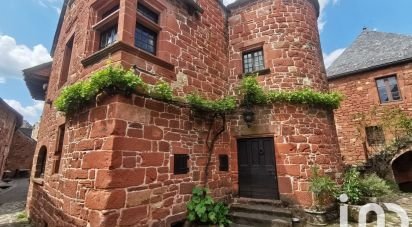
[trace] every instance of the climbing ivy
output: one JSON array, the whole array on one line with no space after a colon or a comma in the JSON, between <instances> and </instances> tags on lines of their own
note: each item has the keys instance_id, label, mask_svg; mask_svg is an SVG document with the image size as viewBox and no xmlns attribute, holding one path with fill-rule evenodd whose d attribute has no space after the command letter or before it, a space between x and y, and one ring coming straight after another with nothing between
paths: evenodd
<instances>
[{"instance_id":1,"label":"climbing ivy","mask_svg":"<svg viewBox=\"0 0 412 227\"><path fill-rule=\"evenodd\" d=\"M324 92L318 92L311 89L305 89L294 91L264 91L257 81L257 76L249 76L244 78L241 84L240 89L244 97L243 104L247 106L254 105L261 105L275 103L284 103L305 104L322 106L333 109L337 109L340 105L340 103L343 99L343 97L340 93L334 92L322 93Z\"/></svg>"},{"instance_id":2,"label":"climbing ivy","mask_svg":"<svg viewBox=\"0 0 412 227\"><path fill-rule=\"evenodd\" d=\"M63 89L59 96L55 101L55 105L58 110L67 114L73 114L83 106L94 101L97 96L102 93L113 94L122 94L128 96L134 93L142 94L152 98L168 102L179 100L178 98L173 96L173 90L169 84L164 81L160 81L155 85L151 85L144 82L140 76L135 74L132 70L126 70L120 66L113 66L111 65L94 73L89 79L75 83ZM280 102L284 102L324 106L333 109L338 108L343 96L336 92L326 93L317 92L310 89L305 89L297 91L264 91L258 82L256 76L248 76L242 80L240 87L241 94L243 95L242 105L261 105ZM203 112L221 115L230 113L236 110L237 106L236 97L230 96L215 100L206 99L197 94L190 94L183 100L178 101L182 104L189 105L192 109Z\"/></svg>"}]
</instances>

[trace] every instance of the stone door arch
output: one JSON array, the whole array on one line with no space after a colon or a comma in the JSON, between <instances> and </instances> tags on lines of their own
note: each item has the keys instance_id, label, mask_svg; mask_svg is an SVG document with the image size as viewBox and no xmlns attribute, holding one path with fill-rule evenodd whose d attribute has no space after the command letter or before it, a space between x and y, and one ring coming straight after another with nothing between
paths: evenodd
<instances>
[{"instance_id":1,"label":"stone door arch","mask_svg":"<svg viewBox=\"0 0 412 227\"><path fill-rule=\"evenodd\" d=\"M396 157L395 158L392 162L391 166L392 168L394 177L396 181L399 186L399 189L404 192L412 192L412 150L409 150Z\"/></svg>"}]
</instances>

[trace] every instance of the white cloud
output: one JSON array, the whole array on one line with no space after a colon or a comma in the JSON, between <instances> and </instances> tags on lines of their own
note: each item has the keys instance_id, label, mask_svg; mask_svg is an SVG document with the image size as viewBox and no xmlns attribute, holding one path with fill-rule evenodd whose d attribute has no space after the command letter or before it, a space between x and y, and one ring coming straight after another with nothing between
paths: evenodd
<instances>
[{"instance_id":1,"label":"white cloud","mask_svg":"<svg viewBox=\"0 0 412 227\"><path fill-rule=\"evenodd\" d=\"M324 58L325 67L328 68L332 65L332 64L345 50L345 48L339 48L341 49L337 49L328 54L325 53L323 54Z\"/></svg>"},{"instance_id":2,"label":"white cloud","mask_svg":"<svg viewBox=\"0 0 412 227\"><path fill-rule=\"evenodd\" d=\"M56 11L58 15L61 13L61 7L63 3L64 0L34 0L41 6L47 8L52 9Z\"/></svg>"},{"instance_id":3,"label":"white cloud","mask_svg":"<svg viewBox=\"0 0 412 227\"><path fill-rule=\"evenodd\" d=\"M224 5L228 5L234 2L235 1L237 0L223 0Z\"/></svg>"},{"instance_id":4,"label":"white cloud","mask_svg":"<svg viewBox=\"0 0 412 227\"><path fill-rule=\"evenodd\" d=\"M17 44L15 38L5 35L0 35L0 77L4 80L8 78L22 78L22 71L23 69L35 66L52 60L52 59L47 49L42 45L37 45L32 48L28 47L24 45Z\"/></svg>"},{"instance_id":5,"label":"white cloud","mask_svg":"<svg viewBox=\"0 0 412 227\"><path fill-rule=\"evenodd\" d=\"M6 79L4 77L0 77L0 84L6 83Z\"/></svg>"},{"instance_id":6,"label":"white cloud","mask_svg":"<svg viewBox=\"0 0 412 227\"><path fill-rule=\"evenodd\" d=\"M22 115L23 115L24 119L28 121L29 123L33 124L39 121L40 116L42 112L44 104L44 102L40 101L34 101L32 105L27 106L23 106L19 101L15 100L13 100L5 99L4 101Z\"/></svg>"},{"instance_id":7,"label":"white cloud","mask_svg":"<svg viewBox=\"0 0 412 227\"><path fill-rule=\"evenodd\" d=\"M320 8L320 15L318 19L318 26L320 31L322 31L327 22L326 20L326 16L324 11L327 6L331 3L334 5L335 5L341 0L319 0Z\"/></svg>"}]
</instances>

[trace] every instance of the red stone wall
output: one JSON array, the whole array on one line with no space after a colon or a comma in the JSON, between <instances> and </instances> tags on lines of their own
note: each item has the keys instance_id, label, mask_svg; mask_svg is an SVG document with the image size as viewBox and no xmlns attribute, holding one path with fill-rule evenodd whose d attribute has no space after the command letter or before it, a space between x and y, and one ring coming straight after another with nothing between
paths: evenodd
<instances>
[{"instance_id":1,"label":"red stone wall","mask_svg":"<svg viewBox=\"0 0 412 227\"><path fill-rule=\"evenodd\" d=\"M16 170L31 169L33 161L34 152L36 147L36 141L29 137L19 130L17 130L14 135L13 138L9 154L7 158L6 165L5 169L16 173Z\"/></svg>"},{"instance_id":2,"label":"red stone wall","mask_svg":"<svg viewBox=\"0 0 412 227\"><path fill-rule=\"evenodd\" d=\"M2 177L5 169L6 160L9 153L13 137L16 127L16 116L14 112L10 111L10 107L5 103L1 100L0 101L0 155L0 178Z\"/></svg>"},{"instance_id":3,"label":"red stone wall","mask_svg":"<svg viewBox=\"0 0 412 227\"><path fill-rule=\"evenodd\" d=\"M37 224L43 219L51 226L64 226L73 223L78 226L115 226L156 224L162 226L167 226L183 217L193 187L201 184L207 159L203 140L208 126L201 119L193 120L190 110L139 97L127 98L116 96L69 121L60 175L50 176L50 157L44 186L34 185L37 196L32 196L33 201L30 206L31 214ZM232 184L229 172L217 172L215 160L211 167L212 172L209 186L217 198L230 198ZM173 154L190 154L189 166L191 171L184 175L173 175ZM220 153L229 151L220 142ZM54 211L55 207L62 209L63 213ZM46 194L39 192L45 189L50 192Z\"/></svg>"},{"instance_id":4,"label":"red stone wall","mask_svg":"<svg viewBox=\"0 0 412 227\"><path fill-rule=\"evenodd\" d=\"M374 108L377 113L376 121L379 121L379 115L384 109L399 108L411 115L412 105L410 101L412 98L412 64L410 63L367 72L360 73L337 79L333 79L329 81L331 90L339 91L345 96L345 100L343 101L341 106L335 113L335 117L340 147L345 163L353 164L365 161L365 152L373 153L377 151L377 148L368 147L364 148L363 142L365 142L364 133L362 122L355 118L355 114L364 114L369 115ZM375 80L377 78L393 75L397 74L398 83L401 93L402 101L395 102L384 104L380 104L380 102ZM385 132L387 139L390 140L390 132ZM371 126L375 125L378 122L370 122Z\"/></svg>"}]
</instances>

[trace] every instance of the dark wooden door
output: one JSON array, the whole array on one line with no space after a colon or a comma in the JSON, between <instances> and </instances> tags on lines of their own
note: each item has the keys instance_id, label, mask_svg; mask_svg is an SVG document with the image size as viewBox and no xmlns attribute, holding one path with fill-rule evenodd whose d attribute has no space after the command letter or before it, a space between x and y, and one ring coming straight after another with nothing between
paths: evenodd
<instances>
[{"instance_id":1,"label":"dark wooden door","mask_svg":"<svg viewBox=\"0 0 412 227\"><path fill-rule=\"evenodd\" d=\"M244 197L260 199L272 199L276 200L279 199L276 170L274 151L274 143L273 138L255 138L251 139L238 139L238 155L239 177L239 196Z\"/></svg>"}]
</instances>

